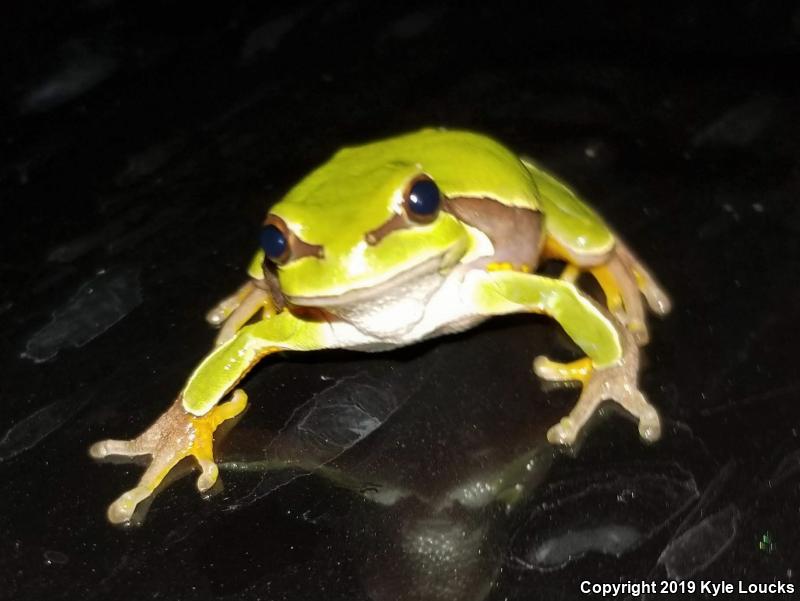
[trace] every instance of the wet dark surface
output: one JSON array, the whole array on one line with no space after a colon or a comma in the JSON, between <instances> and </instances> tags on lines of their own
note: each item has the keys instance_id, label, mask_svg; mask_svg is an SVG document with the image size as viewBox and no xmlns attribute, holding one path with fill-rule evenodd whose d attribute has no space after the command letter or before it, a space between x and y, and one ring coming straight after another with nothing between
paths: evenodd
<instances>
[{"instance_id":1,"label":"wet dark surface","mask_svg":"<svg viewBox=\"0 0 800 601\"><path fill-rule=\"evenodd\" d=\"M569 2L526 15L515 11L418 5L379 10L370 3L232 3L210 10L178 2L144 8L111 0L4 8L0 182L2 202L0 440L0 598L7 599L575 599L583 580L600 583L666 579L796 583L800 560L800 378L797 367L800 314L800 79L800 9L790 3L752 3L720 13L692 5L622 10ZM627 417L608 411L572 455L547 447L543 432L572 405L576 390L546 390L529 369L534 356L577 357L577 350L554 323L540 317L495 319L470 332L380 356L330 352L265 361L245 380L252 408L217 448L225 487L203 500L185 477L158 495L138 527L119 529L105 522L105 506L137 480L141 466L96 465L85 452L95 439L136 435L166 408L214 339L203 314L241 282L267 205L337 148L426 125L465 127L492 134L519 152L536 157L586 195L648 263L674 298L674 312L653 325L641 382L665 421L662 441L645 446Z\"/></svg>"}]
</instances>

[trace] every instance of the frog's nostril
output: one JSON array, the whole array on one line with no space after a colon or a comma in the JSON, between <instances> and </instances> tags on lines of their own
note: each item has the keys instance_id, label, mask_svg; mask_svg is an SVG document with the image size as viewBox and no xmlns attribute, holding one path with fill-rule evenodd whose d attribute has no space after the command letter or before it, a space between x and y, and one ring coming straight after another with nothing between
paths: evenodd
<instances>
[{"instance_id":1,"label":"frog's nostril","mask_svg":"<svg viewBox=\"0 0 800 601\"><path fill-rule=\"evenodd\" d=\"M394 231L400 229L408 228L410 224L403 214L395 214L389 219L377 228L365 234L365 241L371 246L378 244L381 240Z\"/></svg>"}]
</instances>

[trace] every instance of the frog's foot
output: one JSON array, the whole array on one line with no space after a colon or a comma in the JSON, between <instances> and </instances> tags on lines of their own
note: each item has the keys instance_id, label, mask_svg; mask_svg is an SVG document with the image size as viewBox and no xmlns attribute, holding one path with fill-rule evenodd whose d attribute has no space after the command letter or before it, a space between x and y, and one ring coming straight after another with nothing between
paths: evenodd
<instances>
[{"instance_id":1,"label":"frog's foot","mask_svg":"<svg viewBox=\"0 0 800 601\"><path fill-rule=\"evenodd\" d=\"M645 320L645 312L642 296L646 299L651 310L658 315L663 315L670 311L671 304L667 295L655 281L643 265L619 242L608 260L602 264L589 269L602 288L606 298L606 304L612 315L632 333L636 344L643 347L649 340L649 335Z\"/></svg>"},{"instance_id":2,"label":"frog's foot","mask_svg":"<svg viewBox=\"0 0 800 601\"><path fill-rule=\"evenodd\" d=\"M195 416L184 410L180 396L175 402L154 424L138 437L131 440L105 440L94 444L89 451L91 456L98 459L111 455L132 456L151 455L151 462L136 487L126 492L110 505L107 514L111 523L124 523L130 520L138 504L150 496L175 465L187 456L194 456L202 471L197 480L197 488L202 492L213 486L218 477L218 468L213 459L213 433L221 423L241 413L246 407L247 397L243 390L235 390L230 401L216 406L202 416Z\"/></svg>"},{"instance_id":3,"label":"frog's foot","mask_svg":"<svg viewBox=\"0 0 800 601\"><path fill-rule=\"evenodd\" d=\"M215 346L220 346L232 338L258 311L263 309L266 317L274 315L276 311L272 302L269 292L261 287L252 280L246 283L232 295L224 299L207 313L206 319L210 324L221 327L215 342Z\"/></svg>"},{"instance_id":4,"label":"frog's foot","mask_svg":"<svg viewBox=\"0 0 800 601\"><path fill-rule=\"evenodd\" d=\"M620 241L617 241L615 249L616 255L629 273L634 276L638 289L644 296L651 310L659 316L663 316L669 313L671 309L671 301L665 290L661 287L652 275L642 263L630 250L627 246Z\"/></svg>"},{"instance_id":5,"label":"frog's foot","mask_svg":"<svg viewBox=\"0 0 800 601\"><path fill-rule=\"evenodd\" d=\"M560 364L539 356L533 364L537 375L546 379L564 381L569 380L583 382L583 388L577 403L570 413L549 429L547 435L548 441L554 444L570 445L574 443L580 431L604 400L613 400L634 416L638 421L639 434L644 439L651 442L657 440L660 436L661 428L658 413L638 388L637 380L639 348L631 339L632 333L623 334L625 351L622 358L617 364L602 368L593 368L589 359L582 359L569 364Z\"/></svg>"},{"instance_id":6,"label":"frog's foot","mask_svg":"<svg viewBox=\"0 0 800 601\"><path fill-rule=\"evenodd\" d=\"M208 323L214 326L221 326L242 303L252 291L255 287L253 281L249 280L238 289L231 295L223 299L219 302L206 314L205 318Z\"/></svg>"},{"instance_id":7,"label":"frog's foot","mask_svg":"<svg viewBox=\"0 0 800 601\"><path fill-rule=\"evenodd\" d=\"M590 270L605 294L607 307L614 317L632 333L637 344L642 346L648 343L649 335L645 320L645 312L640 293L633 275L615 254L607 262Z\"/></svg>"},{"instance_id":8,"label":"frog's foot","mask_svg":"<svg viewBox=\"0 0 800 601\"><path fill-rule=\"evenodd\" d=\"M215 340L215 346L220 346L235 336L240 329L259 311L263 309L265 318L274 315L275 311L268 291L257 287L253 287L249 294L243 299L241 303L227 318L221 328Z\"/></svg>"}]
</instances>

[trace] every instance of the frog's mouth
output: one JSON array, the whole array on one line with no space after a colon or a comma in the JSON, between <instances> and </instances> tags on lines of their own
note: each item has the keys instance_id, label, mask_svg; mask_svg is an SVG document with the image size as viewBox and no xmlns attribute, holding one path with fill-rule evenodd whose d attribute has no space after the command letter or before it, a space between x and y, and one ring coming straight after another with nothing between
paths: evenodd
<instances>
[{"instance_id":1,"label":"frog's mouth","mask_svg":"<svg viewBox=\"0 0 800 601\"><path fill-rule=\"evenodd\" d=\"M459 259L449 250L424 260L384 280L366 286L353 288L337 295L323 296L284 296L289 303L296 306L329 308L357 306L382 299L392 299L408 293L410 289L416 288L418 293L424 290L430 294L440 287L453 265Z\"/></svg>"}]
</instances>

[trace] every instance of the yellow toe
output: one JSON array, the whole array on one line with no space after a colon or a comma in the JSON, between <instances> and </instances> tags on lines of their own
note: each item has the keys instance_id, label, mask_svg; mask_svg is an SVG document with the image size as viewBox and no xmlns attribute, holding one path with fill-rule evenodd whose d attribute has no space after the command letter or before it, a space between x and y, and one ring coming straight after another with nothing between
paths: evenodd
<instances>
[{"instance_id":1,"label":"yellow toe","mask_svg":"<svg viewBox=\"0 0 800 601\"><path fill-rule=\"evenodd\" d=\"M587 357L568 363L562 363L553 361L543 356L538 356L534 361L533 367L536 374L543 379L551 381L578 381L583 383L587 382L592 373L593 369L592 361Z\"/></svg>"},{"instance_id":2,"label":"yellow toe","mask_svg":"<svg viewBox=\"0 0 800 601\"><path fill-rule=\"evenodd\" d=\"M238 415L247 407L247 395L242 389L238 389L233 392L229 401L218 405L211 410L207 417L213 423L215 428L221 423Z\"/></svg>"},{"instance_id":3,"label":"yellow toe","mask_svg":"<svg viewBox=\"0 0 800 601\"><path fill-rule=\"evenodd\" d=\"M211 488L216 482L218 480L219 470L216 464L212 462L202 462L201 465L203 471L197 480L196 486L200 492L204 492Z\"/></svg>"},{"instance_id":4,"label":"yellow toe","mask_svg":"<svg viewBox=\"0 0 800 601\"><path fill-rule=\"evenodd\" d=\"M112 523L117 524L122 524L130 521L138 504L149 496L151 492L147 487L139 486L122 495L109 506L107 513L108 520Z\"/></svg>"}]
</instances>

